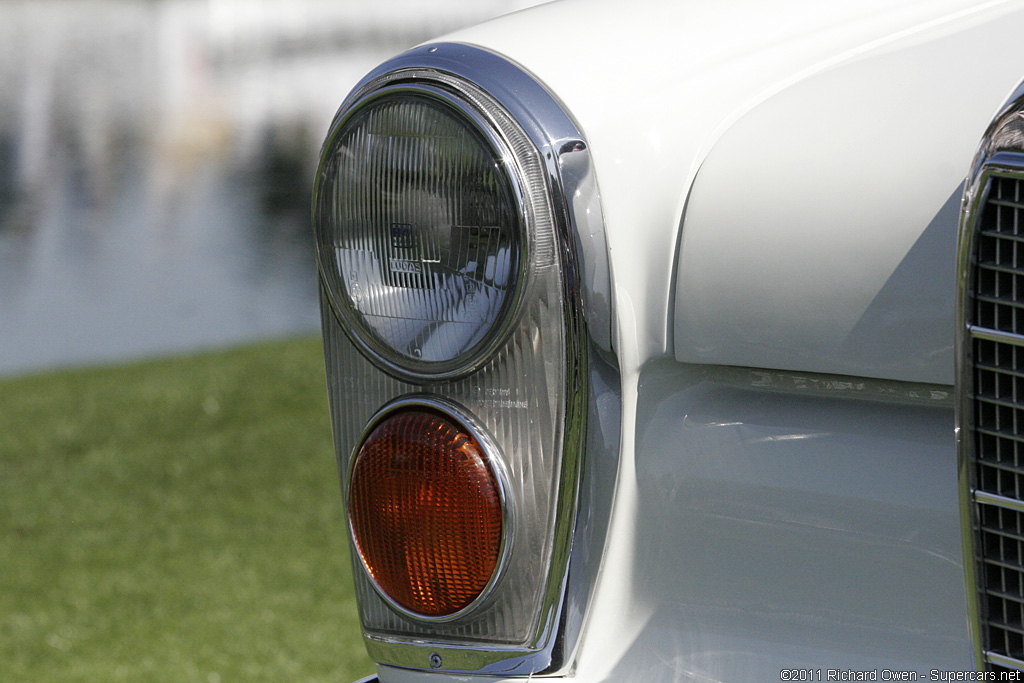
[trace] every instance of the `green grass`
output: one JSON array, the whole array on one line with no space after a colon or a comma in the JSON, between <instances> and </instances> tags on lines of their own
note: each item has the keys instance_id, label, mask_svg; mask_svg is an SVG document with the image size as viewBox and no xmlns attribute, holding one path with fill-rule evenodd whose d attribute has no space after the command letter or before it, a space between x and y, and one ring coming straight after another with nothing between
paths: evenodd
<instances>
[{"instance_id":1,"label":"green grass","mask_svg":"<svg viewBox=\"0 0 1024 683\"><path fill-rule=\"evenodd\" d=\"M351 681L372 671L359 636L330 431L320 340L303 339L187 358L11 379L0 382L0 675L3 681L150 681L222 683L237 681Z\"/></svg>"}]
</instances>

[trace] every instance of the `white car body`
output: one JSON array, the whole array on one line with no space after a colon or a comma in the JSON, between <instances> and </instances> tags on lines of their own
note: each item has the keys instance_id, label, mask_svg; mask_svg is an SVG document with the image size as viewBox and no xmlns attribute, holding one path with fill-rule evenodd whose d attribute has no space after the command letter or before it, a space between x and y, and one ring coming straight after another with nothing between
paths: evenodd
<instances>
[{"instance_id":1,"label":"white car body","mask_svg":"<svg viewBox=\"0 0 1024 683\"><path fill-rule=\"evenodd\" d=\"M565 665L531 680L645 681L859 680L857 671L949 681L948 672L978 671L965 583L954 415L956 248L964 181L984 131L1024 78L1022 2L669 2L566 0L526 10L437 40L482 48L519 66L555 95L588 140L607 242L608 276L587 282L597 318L608 320L607 345L617 361L620 431L607 528L579 636ZM523 680L523 676L419 671L381 661L377 674L384 683Z\"/></svg>"}]
</instances>

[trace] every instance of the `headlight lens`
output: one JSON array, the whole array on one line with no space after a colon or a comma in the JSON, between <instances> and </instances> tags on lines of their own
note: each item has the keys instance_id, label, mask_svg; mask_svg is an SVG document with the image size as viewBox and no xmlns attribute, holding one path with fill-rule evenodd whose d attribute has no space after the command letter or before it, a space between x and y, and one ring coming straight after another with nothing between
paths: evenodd
<instances>
[{"instance_id":1,"label":"headlight lens","mask_svg":"<svg viewBox=\"0 0 1024 683\"><path fill-rule=\"evenodd\" d=\"M376 92L354 106L326 145L316 206L319 255L329 297L359 346L381 365L401 375L430 378L453 376L473 370L501 342L513 316L525 267L526 234L518 175L513 158L504 142L479 121L479 115L467 104L436 88L395 85Z\"/></svg>"}]
</instances>

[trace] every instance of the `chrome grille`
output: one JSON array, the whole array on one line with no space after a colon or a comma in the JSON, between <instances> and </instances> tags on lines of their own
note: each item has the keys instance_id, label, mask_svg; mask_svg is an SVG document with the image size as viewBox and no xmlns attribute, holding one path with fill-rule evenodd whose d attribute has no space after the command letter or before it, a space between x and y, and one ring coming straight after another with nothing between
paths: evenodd
<instances>
[{"instance_id":1,"label":"chrome grille","mask_svg":"<svg viewBox=\"0 0 1024 683\"><path fill-rule=\"evenodd\" d=\"M1024 540L1022 536L1022 513L995 505L979 504L982 551L984 561L985 603L989 643L988 650L1019 658L1024 648L1024 604L1021 591L1024 574Z\"/></svg>"},{"instance_id":2,"label":"chrome grille","mask_svg":"<svg viewBox=\"0 0 1024 683\"><path fill-rule=\"evenodd\" d=\"M1024 668L1024 180L1011 174L992 173L976 214L969 296L965 304L971 360L972 401L971 444L968 466L972 485L973 546L983 655L990 669Z\"/></svg>"},{"instance_id":3,"label":"chrome grille","mask_svg":"<svg viewBox=\"0 0 1024 683\"><path fill-rule=\"evenodd\" d=\"M1015 178L993 176L990 182L989 195L983 206L976 240L975 323L978 327L1015 333L1024 331L1024 223L1024 201L1022 181Z\"/></svg>"}]
</instances>

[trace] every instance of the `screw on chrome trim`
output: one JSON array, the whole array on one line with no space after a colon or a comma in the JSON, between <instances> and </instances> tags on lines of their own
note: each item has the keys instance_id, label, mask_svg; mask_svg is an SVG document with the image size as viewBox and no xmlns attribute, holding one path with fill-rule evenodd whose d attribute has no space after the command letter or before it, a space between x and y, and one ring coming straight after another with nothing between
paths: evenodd
<instances>
[{"instance_id":1,"label":"screw on chrome trim","mask_svg":"<svg viewBox=\"0 0 1024 683\"><path fill-rule=\"evenodd\" d=\"M443 663L442 657L437 653L431 653L429 657L429 664L432 669L440 669Z\"/></svg>"}]
</instances>

